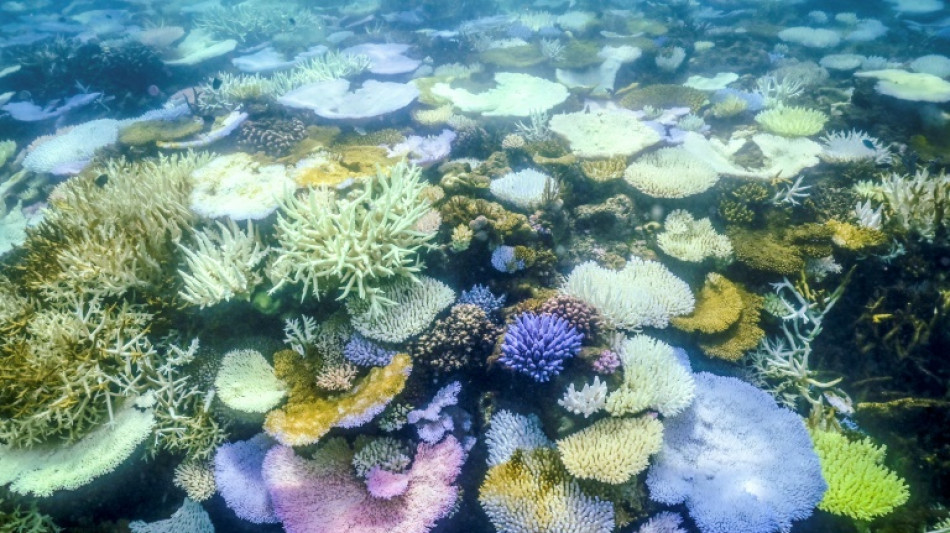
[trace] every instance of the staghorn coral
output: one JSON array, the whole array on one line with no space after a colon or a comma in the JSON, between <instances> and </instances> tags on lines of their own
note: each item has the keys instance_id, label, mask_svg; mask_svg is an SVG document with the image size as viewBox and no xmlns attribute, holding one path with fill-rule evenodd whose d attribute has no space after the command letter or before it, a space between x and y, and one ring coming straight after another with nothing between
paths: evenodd
<instances>
[{"instance_id":1,"label":"staghorn coral","mask_svg":"<svg viewBox=\"0 0 950 533\"><path fill-rule=\"evenodd\" d=\"M607 390L607 386L605 382L601 382L599 376L595 376L593 382L584 384L581 390L576 390L572 382L558 403L566 410L576 415L582 415L586 418L595 413L605 408L606 404Z\"/></svg>"},{"instance_id":2,"label":"staghorn coral","mask_svg":"<svg viewBox=\"0 0 950 533\"><path fill-rule=\"evenodd\" d=\"M568 472L580 479L590 479L615 485L624 483L647 468L650 456L659 451L663 435L663 424L657 419L648 415L636 418L605 418L578 432L557 441L557 448L564 466Z\"/></svg>"},{"instance_id":3,"label":"staghorn coral","mask_svg":"<svg viewBox=\"0 0 950 533\"><path fill-rule=\"evenodd\" d=\"M119 296L133 289L156 293L170 283L172 259L177 243L198 218L188 207L190 188L187 177L195 168L210 160L206 154L189 152L181 154L133 162L122 159L109 160L103 166L61 184L50 194L50 206L43 221L30 234L24 245L24 259L17 267L19 282L29 290L41 292L48 298L57 299L76 293L92 296Z\"/></svg>"},{"instance_id":4,"label":"staghorn coral","mask_svg":"<svg viewBox=\"0 0 950 533\"><path fill-rule=\"evenodd\" d=\"M64 530L61 527L57 526L51 517L41 512L35 502L30 502L28 507L23 507L17 504L11 511L6 511L0 510L0 530L4 533L58 533ZM5 503L0 498L0 504Z\"/></svg>"},{"instance_id":5,"label":"staghorn coral","mask_svg":"<svg viewBox=\"0 0 950 533\"><path fill-rule=\"evenodd\" d=\"M242 231L234 221L229 218L226 225L220 222L216 222L216 227L194 233L195 249L177 244L185 257L186 270L178 270L184 284L178 296L184 301L202 308L235 298L249 300L253 291L263 279L256 269L267 253L252 223L248 220L246 230Z\"/></svg>"},{"instance_id":6,"label":"staghorn coral","mask_svg":"<svg viewBox=\"0 0 950 533\"><path fill-rule=\"evenodd\" d=\"M412 228L430 208L422 194L423 184L419 168L400 163L387 172L380 170L366 181L360 192L342 198L327 188L311 189L304 195L285 198L279 211L275 229L278 242L268 275L275 281L274 293L286 284L302 283L302 300L309 293L318 298L330 287L339 287L341 300L351 294L365 301L366 311L370 317L381 316L385 307L395 305L383 286L385 282L400 277L416 280L415 273L422 269L418 254L428 247L433 235L419 232Z\"/></svg>"},{"instance_id":7,"label":"staghorn coral","mask_svg":"<svg viewBox=\"0 0 950 533\"><path fill-rule=\"evenodd\" d=\"M311 365L295 352L285 350L275 354L275 370L277 377L287 382L290 388L286 405L267 414L264 425L265 431L285 445L302 445L315 443L333 427L356 427L364 424L380 413L396 394L402 391L412 367L410 357L405 354L397 354L388 366L371 368L368 374L360 378L352 389L338 394L327 394L320 391L312 378Z\"/></svg>"},{"instance_id":8,"label":"staghorn coral","mask_svg":"<svg viewBox=\"0 0 950 533\"><path fill-rule=\"evenodd\" d=\"M905 503L909 497L909 490L903 479L883 465L886 448L882 446L875 446L869 437L852 441L842 434L837 432L812 429L811 434L815 450L819 457L823 477L828 484L828 488L817 508L832 513L850 517L856 520L867 521L889 513L895 508Z\"/></svg>"},{"instance_id":9,"label":"staghorn coral","mask_svg":"<svg viewBox=\"0 0 950 533\"><path fill-rule=\"evenodd\" d=\"M365 478L372 469L378 467L394 473L401 473L409 466L411 459L409 447L403 442L391 437L379 437L370 439L357 439L355 452L352 459L352 465L357 477Z\"/></svg>"},{"instance_id":10,"label":"staghorn coral","mask_svg":"<svg viewBox=\"0 0 950 533\"><path fill-rule=\"evenodd\" d=\"M450 373L475 364L480 365L493 349L495 341L501 330L490 321L484 309L474 304L457 304L451 308L448 316L435 322L432 327L411 344L410 351L414 360L420 361L439 372Z\"/></svg>"}]
</instances>

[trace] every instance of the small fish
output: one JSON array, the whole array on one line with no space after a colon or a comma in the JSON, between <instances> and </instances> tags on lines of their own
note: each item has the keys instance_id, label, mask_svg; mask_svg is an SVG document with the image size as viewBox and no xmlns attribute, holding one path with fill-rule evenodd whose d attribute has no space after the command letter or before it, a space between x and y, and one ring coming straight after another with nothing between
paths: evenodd
<instances>
[{"instance_id":1,"label":"small fish","mask_svg":"<svg viewBox=\"0 0 950 533\"><path fill-rule=\"evenodd\" d=\"M101 174L96 178L94 182L96 186L101 188L105 186L108 182L109 178L107 174Z\"/></svg>"},{"instance_id":2,"label":"small fish","mask_svg":"<svg viewBox=\"0 0 950 533\"><path fill-rule=\"evenodd\" d=\"M288 22L292 25L296 25L296 21L295 18L291 17L288 20Z\"/></svg>"},{"instance_id":3,"label":"small fish","mask_svg":"<svg viewBox=\"0 0 950 533\"><path fill-rule=\"evenodd\" d=\"M218 90L222 86L222 82L223 83L221 79L217 77L214 77L212 83L212 87L214 90Z\"/></svg>"},{"instance_id":4,"label":"small fish","mask_svg":"<svg viewBox=\"0 0 950 533\"><path fill-rule=\"evenodd\" d=\"M873 142L869 139L864 139L862 142L864 146L870 150L874 150L876 149Z\"/></svg>"}]
</instances>

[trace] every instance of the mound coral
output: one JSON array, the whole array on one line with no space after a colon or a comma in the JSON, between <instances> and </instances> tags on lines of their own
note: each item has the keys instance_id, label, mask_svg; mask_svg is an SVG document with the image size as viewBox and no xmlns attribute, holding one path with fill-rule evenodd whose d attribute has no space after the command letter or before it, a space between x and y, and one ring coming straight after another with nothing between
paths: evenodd
<instances>
[{"instance_id":1,"label":"mound coral","mask_svg":"<svg viewBox=\"0 0 950 533\"><path fill-rule=\"evenodd\" d=\"M645 416L637 418L609 418L603 419L580 431L557 441L557 448L566 470L576 477L583 479L590 479L611 484L621 484L646 469L650 456L659 451L662 442L663 428L661 422L654 417Z\"/></svg>"},{"instance_id":2,"label":"mound coral","mask_svg":"<svg viewBox=\"0 0 950 533\"><path fill-rule=\"evenodd\" d=\"M493 349L496 337L500 334L500 328L490 321L484 309L474 304L461 303L452 307L448 316L437 321L429 330L425 332L412 344L411 353L414 359L424 363L437 371L445 373L453 372L471 365L480 365Z\"/></svg>"},{"instance_id":3,"label":"mound coral","mask_svg":"<svg viewBox=\"0 0 950 533\"><path fill-rule=\"evenodd\" d=\"M312 189L303 196L288 196L281 207L276 224L277 246L269 274L276 282L273 292L290 283L303 283L302 297L309 293L318 298L330 286L340 286L340 300L352 293L367 302L369 315L379 316L385 306L394 304L382 287L385 281L401 276L416 280L415 273L421 269L418 254L433 236L413 229L418 221L429 211L429 205L423 194L424 185L418 168L400 162L388 172L379 171L367 180L359 194L341 198L327 188Z\"/></svg>"},{"instance_id":4,"label":"mound coral","mask_svg":"<svg viewBox=\"0 0 950 533\"><path fill-rule=\"evenodd\" d=\"M412 367L410 357L405 354L397 354L389 365L382 367L374 367L349 390L335 395L327 395L321 392L301 361L302 357L294 351L283 351L275 354L275 369L277 377L287 382L290 387L287 403L282 407L267 414L264 426L265 431L284 445L302 445L315 443L333 427L357 427L369 421L381 412L397 393L402 391Z\"/></svg>"},{"instance_id":5,"label":"mound coral","mask_svg":"<svg viewBox=\"0 0 950 533\"><path fill-rule=\"evenodd\" d=\"M906 483L892 471L882 465L886 450L884 446L875 446L867 436L861 440L851 441L841 433L814 429L811 434L821 465L822 474L829 486L818 506L822 510L863 521L867 521L886 514L907 501L909 493Z\"/></svg>"},{"instance_id":6,"label":"mound coral","mask_svg":"<svg viewBox=\"0 0 950 533\"><path fill-rule=\"evenodd\" d=\"M579 351L583 335L570 325L568 321L555 315L545 314L524 313L517 316L507 328L502 346L502 355L499 361L502 365L527 375L537 382L545 382L561 372L565 359L572 357Z\"/></svg>"},{"instance_id":7,"label":"mound coral","mask_svg":"<svg viewBox=\"0 0 950 533\"><path fill-rule=\"evenodd\" d=\"M567 320L569 324L583 334L585 339L589 340L604 327L602 316L593 307L579 299L565 294L559 294L550 298L538 307L537 312L541 314L552 314Z\"/></svg>"}]
</instances>

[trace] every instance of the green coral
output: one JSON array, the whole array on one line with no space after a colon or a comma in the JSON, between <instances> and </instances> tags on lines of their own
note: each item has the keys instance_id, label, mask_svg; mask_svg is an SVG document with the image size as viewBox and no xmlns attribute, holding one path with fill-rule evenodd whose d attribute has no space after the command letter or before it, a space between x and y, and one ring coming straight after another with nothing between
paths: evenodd
<instances>
[{"instance_id":1,"label":"green coral","mask_svg":"<svg viewBox=\"0 0 950 533\"><path fill-rule=\"evenodd\" d=\"M158 141L172 141L184 138L203 130L204 122L200 118L192 117L183 117L175 120L150 120L134 122L120 131L118 139L121 144L133 146L140 146L152 144Z\"/></svg>"},{"instance_id":2,"label":"green coral","mask_svg":"<svg viewBox=\"0 0 950 533\"><path fill-rule=\"evenodd\" d=\"M761 220L761 216L767 205L772 195L768 186L759 182L748 182L729 188L721 195L718 209L720 216L730 224L737 225L752 226Z\"/></svg>"},{"instance_id":3,"label":"green coral","mask_svg":"<svg viewBox=\"0 0 950 533\"><path fill-rule=\"evenodd\" d=\"M811 434L821 464L822 474L829 486L818 506L825 511L865 521L887 514L907 501L909 493L906 483L897 474L883 466L886 448L882 446L876 446L868 437L853 442L840 433L812 429Z\"/></svg>"},{"instance_id":4,"label":"green coral","mask_svg":"<svg viewBox=\"0 0 950 533\"><path fill-rule=\"evenodd\" d=\"M0 533L57 533L63 530L56 525L51 517L41 512L35 502L31 502L28 507L16 506L11 511L4 511L0 510ZM5 503L0 498L0 504Z\"/></svg>"},{"instance_id":5,"label":"green coral","mask_svg":"<svg viewBox=\"0 0 950 533\"><path fill-rule=\"evenodd\" d=\"M569 40L564 46L559 56L551 62L555 67L563 69L579 69L602 63L603 59L597 56L601 49L600 45L594 41L578 40Z\"/></svg>"},{"instance_id":6,"label":"green coral","mask_svg":"<svg viewBox=\"0 0 950 533\"><path fill-rule=\"evenodd\" d=\"M492 242L503 242L522 241L530 239L533 234L527 216L507 210L499 204L482 199L477 199L459 195L450 197L440 208L444 223L454 226L465 225L471 228L476 234L481 231L489 231Z\"/></svg>"},{"instance_id":7,"label":"green coral","mask_svg":"<svg viewBox=\"0 0 950 533\"><path fill-rule=\"evenodd\" d=\"M484 63L496 65L500 67L517 68L524 68L539 64L546 59L538 47L534 45L527 44L518 46L498 48L491 48L480 53L479 60Z\"/></svg>"},{"instance_id":8,"label":"green coral","mask_svg":"<svg viewBox=\"0 0 950 533\"><path fill-rule=\"evenodd\" d=\"M633 89L626 93L620 100L620 105L628 109L637 110L650 106L656 109L666 109L674 107L689 107L692 113L696 113L708 103L707 94L703 91L680 85L657 84Z\"/></svg>"},{"instance_id":9,"label":"green coral","mask_svg":"<svg viewBox=\"0 0 950 533\"><path fill-rule=\"evenodd\" d=\"M16 145L15 141L11 140L4 141L0 141L0 167L4 166L4 165L9 158L11 156L15 153L16 149Z\"/></svg>"}]
</instances>

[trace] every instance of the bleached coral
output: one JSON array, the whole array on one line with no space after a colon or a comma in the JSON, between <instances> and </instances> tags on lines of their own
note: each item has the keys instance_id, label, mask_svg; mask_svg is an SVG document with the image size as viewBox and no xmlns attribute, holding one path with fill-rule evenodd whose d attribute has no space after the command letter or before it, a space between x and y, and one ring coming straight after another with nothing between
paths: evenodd
<instances>
[{"instance_id":1,"label":"bleached coral","mask_svg":"<svg viewBox=\"0 0 950 533\"><path fill-rule=\"evenodd\" d=\"M576 266L560 289L563 293L580 299L596 308L611 327L633 330L646 326L662 328L667 326L671 317L689 313L693 308L695 302L688 285L673 275L662 263L632 257L621 271L613 271L602 267L591 261Z\"/></svg>"},{"instance_id":2,"label":"bleached coral","mask_svg":"<svg viewBox=\"0 0 950 533\"><path fill-rule=\"evenodd\" d=\"M539 207L548 201L556 197L559 189L557 182L552 177L537 170L529 168L516 172L512 172L492 181L490 185L490 190L493 195L503 201L525 210L531 210Z\"/></svg>"},{"instance_id":3,"label":"bleached coral","mask_svg":"<svg viewBox=\"0 0 950 533\"><path fill-rule=\"evenodd\" d=\"M178 244L186 260L186 270L179 270L184 285L179 294L186 302L203 307L210 306L236 297L245 300L249 299L253 290L262 280L261 276L255 269L264 258L267 252L252 224L249 220L246 231L242 231L232 219L228 219L227 225L216 221L216 229L200 231L194 235L195 249Z\"/></svg>"},{"instance_id":4,"label":"bleached coral","mask_svg":"<svg viewBox=\"0 0 950 533\"><path fill-rule=\"evenodd\" d=\"M129 527L132 533L177 533L185 531L192 533L214 533L214 527L206 511L197 503L186 498L181 507L167 519L149 523L141 521L134 521L129 523Z\"/></svg>"},{"instance_id":5,"label":"bleached coral","mask_svg":"<svg viewBox=\"0 0 950 533\"><path fill-rule=\"evenodd\" d=\"M455 299L455 292L442 282L426 276L418 276L416 281L409 279L401 280L386 287L386 297L395 303L379 313L373 313L367 305L357 300L347 300L347 308L351 315L354 328L367 337L377 340L396 343L401 342L425 329L430 324L437 314L450 305Z\"/></svg>"},{"instance_id":6,"label":"bleached coral","mask_svg":"<svg viewBox=\"0 0 950 533\"><path fill-rule=\"evenodd\" d=\"M838 163L843 162L872 161L876 164L882 165L890 163L892 159L891 151L878 139L858 130L853 129L849 131L834 131L822 137L822 150L821 157L825 160Z\"/></svg>"},{"instance_id":7,"label":"bleached coral","mask_svg":"<svg viewBox=\"0 0 950 533\"><path fill-rule=\"evenodd\" d=\"M812 48L830 48L839 44L841 39L837 32L827 29L798 26L787 28L778 32L778 38L785 42L789 42Z\"/></svg>"},{"instance_id":8,"label":"bleached coral","mask_svg":"<svg viewBox=\"0 0 950 533\"><path fill-rule=\"evenodd\" d=\"M209 463L196 461L184 461L175 468L173 480L173 484L177 487L185 491L187 497L197 502L201 502L210 499L214 494L216 490L214 471Z\"/></svg>"},{"instance_id":9,"label":"bleached coral","mask_svg":"<svg viewBox=\"0 0 950 533\"><path fill-rule=\"evenodd\" d=\"M558 403L568 411L578 415L582 415L586 418L595 413L605 408L608 389L606 383L601 381L599 376L595 376L592 383L585 383L581 390L576 390L572 382Z\"/></svg>"},{"instance_id":10,"label":"bleached coral","mask_svg":"<svg viewBox=\"0 0 950 533\"><path fill-rule=\"evenodd\" d=\"M605 418L580 431L557 441L557 448L566 469L574 476L583 479L590 479L614 485L624 483L632 477L646 469L650 456L659 451L662 440L663 430L662 423L654 417L644 416L636 418Z\"/></svg>"},{"instance_id":11,"label":"bleached coral","mask_svg":"<svg viewBox=\"0 0 950 533\"><path fill-rule=\"evenodd\" d=\"M227 352L222 359L215 382L218 397L230 408L249 413L265 413L277 405L286 395L286 385L274 375L274 370L261 353L251 349L240 349Z\"/></svg>"},{"instance_id":12,"label":"bleached coral","mask_svg":"<svg viewBox=\"0 0 950 533\"><path fill-rule=\"evenodd\" d=\"M631 156L660 142L661 137L654 129L640 121L634 113L624 109L600 109L596 110L554 115L550 120L550 130L567 140L574 155L584 158L607 158L619 156Z\"/></svg>"},{"instance_id":13,"label":"bleached coral","mask_svg":"<svg viewBox=\"0 0 950 533\"><path fill-rule=\"evenodd\" d=\"M653 409L666 416L673 416L687 408L693 400L695 386L689 369L678 360L671 345L644 335L637 335L625 340L620 347L620 355L622 363L623 381L619 388L611 392L607 399L606 410L614 416L640 412L646 409Z\"/></svg>"},{"instance_id":14,"label":"bleached coral","mask_svg":"<svg viewBox=\"0 0 950 533\"><path fill-rule=\"evenodd\" d=\"M208 218L227 217L236 220L259 219L265 218L277 209L281 199L296 188L295 183L288 175L286 168L281 165L261 165L251 156L242 152L220 156L192 172L190 177L193 188L190 198L191 208L200 215Z\"/></svg>"},{"instance_id":15,"label":"bleached coral","mask_svg":"<svg viewBox=\"0 0 950 533\"><path fill-rule=\"evenodd\" d=\"M755 120L768 132L786 137L805 137L813 135L821 131L828 119L827 115L819 111L799 106L778 106L763 111L755 116Z\"/></svg>"},{"instance_id":16,"label":"bleached coral","mask_svg":"<svg viewBox=\"0 0 950 533\"><path fill-rule=\"evenodd\" d=\"M492 416L490 425L485 436L485 440L488 451L488 466L495 466L507 462L517 450L522 450L526 451L541 447L552 447L553 443L547 439L541 428L540 421L536 415L525 416L506 410L500 410Z\"/></svg>"},{"instance_id":17,"label":"bleached coral","mask_svg":"<svg viewBox=\"0 0 950 533\"><path fill-rule=\"evenodd\" d=\"M673 210L664 221L664 231L657 235L657 244L663 252L682 261L695 262L701 262L708 258L712 258L722 261L731 261L733 250L728 237L717 233L708 218L697 220L686 210Z\"/></svg>"},{"instance_id":18,"label":"bleached coral","mask_svg":"<svg viewBox=\"0 0 950 533\"><path fill-rule=\"evenodd\" d=\"M919 235L924 240L931 241L935 238L937 229L950 227L950 219L947 215L950 204L950 175L943 173L931 176L927 170L918 170L914 176L893 173L883 179L879 188L888 208L887 219L903 230Z\"/></svg>"},{"instance_id":19,"label":"bleached coral","mask_svg":"<svg viewBox=\"0 0 950 533\"><path fill-rule=\"evenodd\" d=\"M647 195L659 198L682 198L706 191L718 182L719 174L702 159L679 147L667 147L647 154L639 158L626 169L624 177L627 183Z\"/></svg>"},{"instance_id":20,"label":"bleached coral","mask_svg":"<svg viewBox=\"0 0 950 533\"><path fill-rule=\"evenodd\" d=\"M302 299L309 293L318 298L328 287L340 287L340 300L352 294L367 302L370 314L380 316L385 307L396 304L386 293L385 282L401 276L416 280L415 273L421 269L418 254L434 236L414 229L419 220L429 211L429 204L423 193L424 184L418 168L401 162L387 172L381 171L368 179L361 190L344 198L327 188L312 189L303 195L285 198L276 222L277 249L268 274L275 283L272 293L287 284L303 283Z\"/></svg>"}]
</instances>

